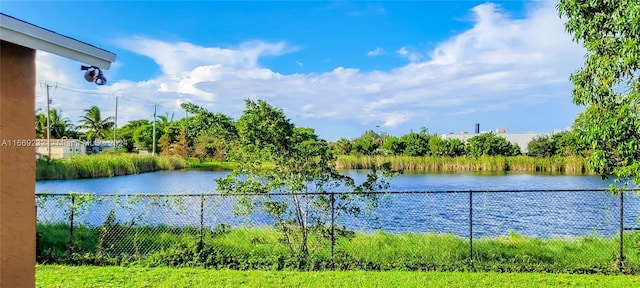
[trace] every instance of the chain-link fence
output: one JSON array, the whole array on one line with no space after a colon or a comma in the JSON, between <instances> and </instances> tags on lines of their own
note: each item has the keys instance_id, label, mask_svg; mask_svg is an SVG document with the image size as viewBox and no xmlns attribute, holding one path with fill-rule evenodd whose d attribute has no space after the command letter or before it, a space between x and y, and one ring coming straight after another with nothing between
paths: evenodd
<instances>
[{"instance_id":1,"label":"chain-link fence","mask_svg":"<svg viewBox=\"0 0 640 288\"><path fill-rule=\"evenodd\" d=\"M57 262L71 255L90 255L129 261L160 257L165 264L184 264L185 259L172 259L179 247L195 247L191 251L202 261L216 267L247 268L281 268L290 265L278 253L299 252L304 242L303 256L323 258L310 269L336 268L393 269L447 269L447 262L464 263L470 267L484 267L499 264L497 270L506 269L504 265L515 261L531 270L546 263L547 267L561 267L572 261L589 271L639 267L637 233L640 199L635 190L614 195L604 190L534 190L494 191L411 191L370 193L378 200L373 205L364 198L345 197L356 194L332 192L314 194L228 195L211 194L193 195L36 194L37 212L38 262ZM241 263L235 258L244 258L243 249L252 251L259 259ZM306 226L305 234L293 228ZM215 264L232 262L236 264L227 266ZM586 259L576 255L587 252ZM281 207L272 203L284 203Z\"/></svg>"}]
</instances>

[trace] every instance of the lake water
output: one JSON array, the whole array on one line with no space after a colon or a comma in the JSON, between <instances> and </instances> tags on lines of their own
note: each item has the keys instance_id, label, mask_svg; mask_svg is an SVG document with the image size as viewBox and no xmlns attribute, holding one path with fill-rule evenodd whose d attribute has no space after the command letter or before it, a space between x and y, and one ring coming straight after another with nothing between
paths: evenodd
<instances>
[{"instance_id":1,"label":"lake water","mask_svg":"<svg viewBox=\"0 0 640 288\"><path fill-rule=\"evenodd\" d=\"M419 232L451 233L468 238L469 208L469 193L404 193L408 191L499 190L503 192L473 193L473 237L492 237L507 234L511 231L530 236L542 237L600 235L609 237L615 235L619 228L618 197L604 192L591 191L579 192L508 192L519 190L555 190L598 189L607 188L610 183L594 176L575 176L507 173L461 174L404 174L392 179L389 194L384 197L380 206L364 217L357 218L338 216L337 223L358 231ZM224 171L166 171L99 179L37 181L36 194L88 193L103 194L148 194L161 195L184 194L213 194L205 198L204 221L206 226L213 227L222 223L237 225L270 225L270 218L256 212L250 219L233 215L231 211L236 198L216 196L214 178L226 175ZM127 209L116 207L115 212L122 221L135 218L138 223L182 225L200 225L200 196L181 198L179 209L152 206L153 199L138 200L134 206ZM105 196L109 201L93 204L79 221L92 225L100 225L113 207L114 196ZM38 210L39 220L55 222L65 218L65 202L49 198ZM625 196L625 211L624 222L626 227L638 227L636 219L640 214L640 197L629 191ZM349 175L362 182L366 174L359 171L346 171Z\"/></svg>"},{"instance_id":2,"label":"lake water","mask_svg":"<svg viewBox=\"0 0 640 288\"><path fill-rule=\"evenodd\" d=\"M69 180L49 180L36 182L36 193L70 193L68 192L107 194L189 194L216 193L215 178L222 177L228 173L224 171L210 171L183 170L179 171L163 171L108 178L104 178ZM576 176L514 173L459 173L455 174L403 174L391 180L391 191L462 190L520 190L543 189L598 189L608 187L610 182L604 181L595 176ZM343 173L360 181L364 180L366 173L361 171L347 171Z\"/></svg>"}]
</instances>

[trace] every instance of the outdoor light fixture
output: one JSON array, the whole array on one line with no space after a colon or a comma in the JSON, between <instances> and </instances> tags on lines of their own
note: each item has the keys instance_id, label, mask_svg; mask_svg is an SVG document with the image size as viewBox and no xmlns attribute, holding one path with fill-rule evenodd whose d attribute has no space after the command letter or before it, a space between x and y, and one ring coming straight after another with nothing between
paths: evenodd
<instances>
[{"instance_id":1,"label":"outdoor light fixture","mask_svg":"<svg viewBox=\"0 0 640 288\"><path fill-rule=\"evenodd\" d=\"M99 68L95 66L86 66L82 65L81 67L81 71L86 71L84 75L85 80L89 82L93 82L97 85L102 85L106 84L107 80L104 76L100 68Z\"/></svg>"}]
</instances>

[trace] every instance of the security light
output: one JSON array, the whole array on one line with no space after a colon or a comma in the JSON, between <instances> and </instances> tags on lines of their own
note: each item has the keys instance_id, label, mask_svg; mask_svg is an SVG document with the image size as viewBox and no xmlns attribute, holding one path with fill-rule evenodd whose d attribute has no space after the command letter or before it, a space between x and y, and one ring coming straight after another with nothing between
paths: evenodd
<instances>
[{"instance_id":1,"label":"security light","mask_svg":"<svg viewBox=\"0 0 640 288\"><path fill-rule=\"evenodd\" d=\"M87 66L81 65L81 71L86 71L84 75L85 80L89 82L93 82L97 85L102 85L106 84L107 80L104 76L100 68L99 68L95 66Z\"/></svg>"}]
</instances>

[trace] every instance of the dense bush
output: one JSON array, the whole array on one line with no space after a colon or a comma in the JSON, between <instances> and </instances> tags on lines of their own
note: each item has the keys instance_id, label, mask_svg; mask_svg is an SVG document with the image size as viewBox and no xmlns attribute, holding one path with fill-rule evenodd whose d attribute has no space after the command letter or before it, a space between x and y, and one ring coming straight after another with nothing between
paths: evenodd
<instances>
[{"instance_id":1,"label":"dense bush","mask_svg":"<svg viewBox=\"0 0 640 288\"><path fill-rule=\"evenodd\" d=\"M467 155L474 157L487 156L515 156L520 154L520 147L507 141L504 137L499 136L492 133L483 133L468 139L466 147Z\"/></svg>"},{"instance_id":2,"label":"dense bush","mask_svg":"<svg viewBox=\"0 0 640 288\"><path fill-rule=\"evenodd\" d=\"M410 132L399 137L375 132L371 130L364 132L361 136L351 139L343 138L331 143L331 147L337 155L368 156L382 155L387 156L412 156L421 157L425 156L444 157L469 156L475 157L486 156L515 156L521 154L521 147L507 141L504 137L491 133L484 133L476 135L464 142L458 139L444 139L438 135L430 134L424 128L419 132ZM566 157L583 157L588 156L589 146L572 131L564 131L547 136L539 136L527 144L528 156L539 157L551 157L555 156Z\"/></svg>"},{"instance_id":3,"label":"dense bush","mask_svg":"<svg viewBox=\"0 0 640 288\"><path fill-rule=\"evenodd\" d=\"M569 156L585 156L587 149L587 144L573 133L567 132L562 132L547 136L541 136L533 139L528 144L528 155L535 157Z\"/></svg>"}]
</instances>

